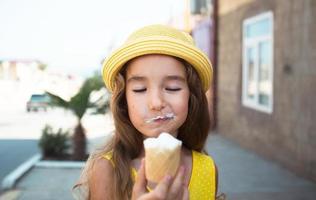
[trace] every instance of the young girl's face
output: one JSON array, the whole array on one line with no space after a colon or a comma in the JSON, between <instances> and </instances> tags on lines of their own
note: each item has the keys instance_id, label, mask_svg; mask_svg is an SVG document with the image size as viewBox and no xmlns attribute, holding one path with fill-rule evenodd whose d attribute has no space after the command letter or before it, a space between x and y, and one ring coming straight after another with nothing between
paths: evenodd
<instances>
[{"instance_id":1,"label":"young girl's face","mask_svg":"<svg viewBox=\"0 0 316 200\"><path fill-rule=\"evenodd\" d=\"M144 135L144 137L157 137L162 132L167 132L176 137L178 128L185 122L188 113L189 91L186 76L185 66L179 61L173 57L162 55L145 55L137 58L131 61L127 68L126 75L126 94L129 118L136 129Z\"/></svg>"}]
</instances>

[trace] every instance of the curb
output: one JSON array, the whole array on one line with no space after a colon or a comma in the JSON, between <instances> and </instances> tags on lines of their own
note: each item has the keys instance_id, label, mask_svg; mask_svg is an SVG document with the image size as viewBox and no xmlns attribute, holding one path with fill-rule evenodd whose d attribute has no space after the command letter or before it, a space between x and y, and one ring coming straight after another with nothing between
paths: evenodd
<instances>
[{"instance_id":1,"label":"curb","mask_svg":"<svg viewBox=\"0 0 316 200\"><path fill-rule=\"evenodd\" d=\"M36 163L35 162L35 167L50 168L83 168L85 164L85 162L81 161L40 161Z\"/></svg>"},{"instance_id":2,"label":"curb","mask_svg":"<svg viewBox=\"0 0 316 200\"><path fill-rule=\"evenodd\" d=\"M1 187L2 190L11 189L19 178L32 168L34 164L38 162L42 157L41 154L37 154L35 155L25 162L23 163L19 166L13 171L4 178L2 182Z\"/></svg>"},{"instance_id":3,"label":"curb","mask_svg":"<svg viewBox=\"0 0 316 200\"><path fill-rule=\"evenodd\" d=\"M13 171L4 178L1 185L1 190L7 190L12 189L15 184L20 177L21 177L33 167L48 168L67 168L65 169L74 168L80 168L80 169L84 167L85 163L84 161L41 161L42 157L42 155L40 154L36 154L26 161L19 166Z\"/></svg>"}]
</instances>

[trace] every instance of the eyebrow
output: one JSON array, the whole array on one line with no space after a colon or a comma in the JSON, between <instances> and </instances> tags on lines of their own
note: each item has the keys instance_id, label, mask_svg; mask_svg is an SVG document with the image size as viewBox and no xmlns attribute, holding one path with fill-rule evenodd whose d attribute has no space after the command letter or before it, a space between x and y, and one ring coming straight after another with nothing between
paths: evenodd
<instances>
[{"instance_id":1,"label":"eyebrow","mask_svg":"<svg viewBox=\"0 0 316 200\"><path fill-rule=\"evenodd\" d=\"M173 75L169 75L163 79L170 80L174 80L184 82L186 82L186 78L182 77L183 76Z\"/></svg>"},{"instance_id":2,"label":"eyebrow","mask_svg":"<svg viewBox=\"0 0 316 200\"><path fill-rule=\"evenodd\" d=\"M127 79L127 82L140 81L144 81L147 79L143 76L140 76L136 75L134 76L133 76Z\"/></svg>"},{"instance_id":3,"label":"eyebrow","mask_svg":"<svg viewBox=\"0 0 316 200\"><path fill-rule=\"evenodd\" d=\"M183 76L173 75L169 75L165 77L164 80L169 81L173 80L177 81L186 82L186 78L182 77ZM147 80L147 78L143 76L135 75L136 76L131 76L131 77L127 79L127 82L139 81L143 81Z\"/></svg>"}]
</instances>

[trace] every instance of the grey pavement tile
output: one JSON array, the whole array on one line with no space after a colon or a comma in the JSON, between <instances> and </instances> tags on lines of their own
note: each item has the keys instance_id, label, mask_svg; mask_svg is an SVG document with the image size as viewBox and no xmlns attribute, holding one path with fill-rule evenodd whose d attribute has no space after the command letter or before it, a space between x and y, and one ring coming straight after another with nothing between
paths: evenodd
<instances>
[{"instance_id":1,"label":"grey pavement tile","mask_svg":"<svg viewBox=\"0 0 316 200\"><path fill-rule=\"evenodd\" d=\"M305 192L301 191L288 191L286 192L270 192L264 193L264 192L240 193L234 193L226 194L226 198L229 200L315 200L315 198L316 192L314 191Z\"/></svg>"},{"instance_id":2,"label":"grey pavement tile","mask_svg":"<svg viewBox=\"0 0 316 200\"><path fill-rule=\"evenodd\" d=\"M207 151L212 156L216 163L219 171L219 191L228 195L228 199L309 199L316 199L316 184L308 180L299 177L282 167L270 161L264 159L252 152L246 150L234 143L216 134L210 136L207 142ZM305 195L300 198L296 195Z\"/></svg>"},{"instance_id":3,"label":"grey pavement tile","mask_svg":"<svg viewBox=\"0 0 316 200\"><path fill-rule=\"evenodd\" d=\"M78 179L80 175L81 169L50 168L43 168L35 167L28 173L18 182L17 187L22 191L18 199L19 200L26 200L39 199L43 200L64 199L73 199L71 193L71 189L74 184Z\"/></svg>"}]
</instances>

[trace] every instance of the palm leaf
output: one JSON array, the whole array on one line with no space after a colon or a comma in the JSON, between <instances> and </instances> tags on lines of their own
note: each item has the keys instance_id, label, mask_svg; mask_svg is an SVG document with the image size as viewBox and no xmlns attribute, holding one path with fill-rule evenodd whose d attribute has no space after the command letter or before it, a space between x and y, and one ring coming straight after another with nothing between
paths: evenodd
<instances>
[{"instance_id":1,"label":"palm leaf","mask_svg":"<svg viewBox=\"0 0 316 200\"><path fill-rule=\"evenodd\" d=\"M46 90L46 94L50 97L50 105L53 106L61 107L67 109L69 109L70 105L69 106L69 102L54 94L47 91Z\"/></svg>"}]
</instances>

